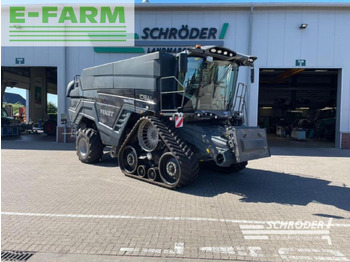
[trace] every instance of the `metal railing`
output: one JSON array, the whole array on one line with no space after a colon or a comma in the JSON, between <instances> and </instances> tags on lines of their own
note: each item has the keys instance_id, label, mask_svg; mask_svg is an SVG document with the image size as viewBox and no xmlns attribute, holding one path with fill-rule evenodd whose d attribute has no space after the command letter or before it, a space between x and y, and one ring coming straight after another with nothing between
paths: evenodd
<instances>
[{"instance_id":1,"label":"metal railing","mask_svg":"<svg viewBox=\"0 0 350 262\"><path fill-rule=\"evenodd\" d=\"M177 108L171 109L164 109L163 106L163 95L170 94L182 94L182 100L181 105L180 107L182 108L184 104L185 92L185 88L178 79L174 76L170 76L166 77L162 77L160 80L160 81L168 79L174 79L183 89L184 90L174 91L164 91L162 90L163 86L161 82L160 89L160 108L161 112L177 112Z\"/></svg>"},{"instance_id":2,"label":"metal railing","mask_svg":"<svg viewBox=\"0 0 350 262\"><path fill-rule=\"evenodd\" d=\"M74 80L73 78L74 82L74 88L80 86L81 86L81 84L80 75L74 75Z\"/></svg>"},{"instance_id":3,"label":"metal railing","mask_svg":"<svg viewBox=\"0 0 350 262\"><path fill-rule=\"evenodd\" d=\"M236 91L232 108L232 110L236 115L243 116L243 120L246 121L248 121L247 117L246 104L245 98L247 93L247 85L243 83L239 83Z\"/></svg>"}]
</instances>

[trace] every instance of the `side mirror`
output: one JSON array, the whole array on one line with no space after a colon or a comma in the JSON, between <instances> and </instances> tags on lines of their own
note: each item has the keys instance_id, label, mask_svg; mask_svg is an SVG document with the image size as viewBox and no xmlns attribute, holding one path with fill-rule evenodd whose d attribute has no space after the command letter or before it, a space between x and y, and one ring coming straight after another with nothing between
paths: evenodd
<instances>
[{"instance_id":1,"label":"side mirror","mask_svg":"<svg viewBox=\"0 0 350 262\"><path fill-rule=\"evenodd\" d=\"M187 71L187 64L188 60L187 59L188 57L186 53L180 53L179 56L178 60L179 66L179 72L184 73L188 72Z\"/></svg>"},{"instance_id":2,"label":"side mirror","mask_svg":"<svg viewBox=\"0 0 350 262\"><path fill-rule=\"evenodd\" d=\"M251 67L250 74L250 79L251 83L254 83L254 67Z\"/></svg>"}]
</instances>

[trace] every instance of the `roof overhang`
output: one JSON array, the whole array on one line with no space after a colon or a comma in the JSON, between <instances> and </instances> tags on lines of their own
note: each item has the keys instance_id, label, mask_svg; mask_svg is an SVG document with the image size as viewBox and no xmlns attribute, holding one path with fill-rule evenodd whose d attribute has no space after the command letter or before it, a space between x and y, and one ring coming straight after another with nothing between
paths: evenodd
<instances>
[{"instance_id":1,"label":"roof overhang","mask_svg":"<svg viewBox=\"0 0 350 262\"><path fill-rule=\"evenodd\" d=\"M185 9L189 10L208 9L218 9L225 8L223 9L240 8L248 8L255 7L259 8L280 7L326 7L330 8L341 7L350 7L350 2L335 1L323 2L315 1L311 1L279 2L273 2L269 1L263 2L257 2L251 1L249 2L223 3L180 3L182 4L176 3L139 3L135 4L135 9L147 10L148 9Z\"/></svg>"}]
</instances>

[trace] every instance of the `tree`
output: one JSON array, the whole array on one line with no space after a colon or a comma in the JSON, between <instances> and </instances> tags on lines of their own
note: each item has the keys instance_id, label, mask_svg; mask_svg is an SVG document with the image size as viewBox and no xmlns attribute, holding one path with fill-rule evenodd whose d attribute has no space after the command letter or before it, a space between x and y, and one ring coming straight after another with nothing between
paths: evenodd
<instances>
[{"instance_id":1,"label":"tree","mask_svg":"<svg viewBox=\"0 0 350 262\"><path fill-rule=\"evenodd\" d=\"M47 109L47 113L50 114L57 114L57 106L52 102L48 102Z\"/></svg>"}]
</instances>

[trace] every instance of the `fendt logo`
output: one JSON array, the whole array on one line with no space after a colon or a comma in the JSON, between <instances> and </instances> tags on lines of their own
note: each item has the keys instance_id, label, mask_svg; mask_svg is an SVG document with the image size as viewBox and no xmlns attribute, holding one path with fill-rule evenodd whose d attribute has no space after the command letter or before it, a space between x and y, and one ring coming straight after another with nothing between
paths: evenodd
<instances>
[{"instance_id":1,"label":"fendt logo","mask_svg":"<svg viewBox=\"0 0 350 262\"><path fill-rule=\"evenodd\" d=\"M2 45L5 46L39 46L134 46L134 2L130 0L111 5L47 5L41 6L37 5L19 6L2 6Z\"/></svg>"}]
</instances>

